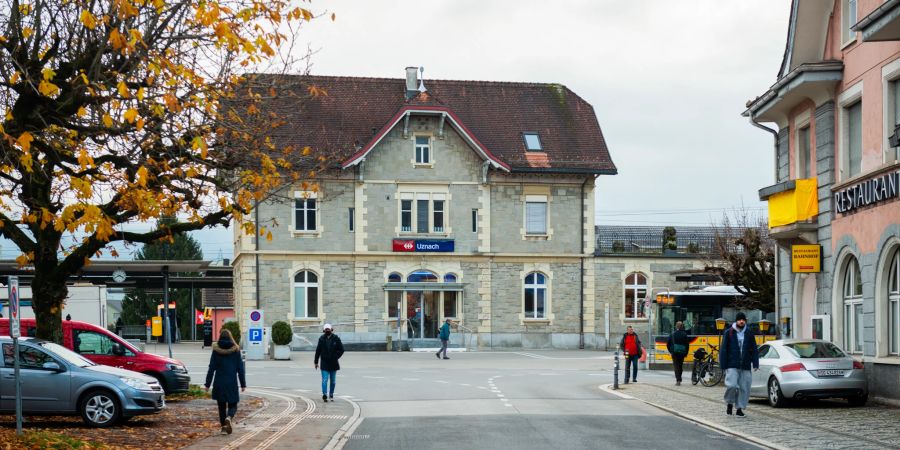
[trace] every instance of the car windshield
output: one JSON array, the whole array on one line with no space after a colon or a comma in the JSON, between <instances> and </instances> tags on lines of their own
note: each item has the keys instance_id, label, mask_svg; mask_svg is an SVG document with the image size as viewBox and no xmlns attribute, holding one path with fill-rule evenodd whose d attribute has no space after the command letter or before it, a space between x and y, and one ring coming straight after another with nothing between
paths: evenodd
<instances>
[{"instance_id":1,"label":"car windshield","mask_svg":"<svg viewBox=\"0 0 900 450\"><path fill-rule=\"evenodd\" d=\"M78 367L86 367L95 365L94 363L78 354L60 345L50 342L43 342L38 344L44 349L69 363Z\"/></svg>"},{"instance_id":2,"label":"car windshield","mask_svg":"<svg viewBox=\"0 0 900 450\"><path fill-rule=\"evenodd\" d=\"M843 352L837 347L831 343L827 342L797 342L783 345L795 356L801 358L837 358L845 356Z\"/></svg>"}]
</instances>

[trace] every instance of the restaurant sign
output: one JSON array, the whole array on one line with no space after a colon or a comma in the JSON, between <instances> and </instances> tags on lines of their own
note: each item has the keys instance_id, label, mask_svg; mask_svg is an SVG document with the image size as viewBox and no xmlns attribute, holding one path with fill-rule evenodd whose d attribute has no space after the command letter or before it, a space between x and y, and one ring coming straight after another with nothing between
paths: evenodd
<instances>
[{"instance_id":1,"label":"restaurant sign","mask_svg":"<svg viewBox=\"0 0 900 450\"><path fill-rule=\"evenodd\" d=\"M454 240L418 240L394 239L392 247L394 252L454 252Z\"/></svg>"},{"instance_id":2,"label":"restaurant sign","mask_svg":"<svg viewBox=\"0 0 900 450\"><path fill-rule=\"evenodd\" d=\"M835 192L834 195L834 201L837 213L846 214L858 209L864 207L877 203L900 197L900 170L882 175L881 176L866 180Z\"/></svg>"},{"instance_id":3,"label":"restaurant sign","mask_svg":"<svg viewBox=\"0 0 900 450\"><path fill-rule=\"evenodd\" d=\"M821 245L811 244L813 245L791 245L792 273L819 273L821 270Z\"/></svg>"}]
</instances>

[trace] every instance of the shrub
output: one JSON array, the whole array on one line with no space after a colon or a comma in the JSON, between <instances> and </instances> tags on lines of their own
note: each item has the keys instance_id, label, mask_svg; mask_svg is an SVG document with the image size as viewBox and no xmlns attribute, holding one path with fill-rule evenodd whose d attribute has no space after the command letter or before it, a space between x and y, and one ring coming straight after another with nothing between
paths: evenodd
<instances>
[{"instance_id":1,"label":"shrub","mask_svg":"<svg viewBox=\"0 0 900 450\"><path fill-rule=\"evenodd\" d=\"M226 329L229 330L234 338L236 344L240 346L241 336L241 331L239 323L236 321L230 321L223 324L222 329Z\"/></svg>"},{"instance_id":2,"label":"shrub","mask_svg":"<svg viewBox=\"0 0 900 450\"><path fill-rule=\"evenodd\" d=\"M278 321L273 324L272 329L272 340L275 345L288 345L291 343L293 336L292 330L289 324L283 321Z\"/></svg>"}]
</instances>

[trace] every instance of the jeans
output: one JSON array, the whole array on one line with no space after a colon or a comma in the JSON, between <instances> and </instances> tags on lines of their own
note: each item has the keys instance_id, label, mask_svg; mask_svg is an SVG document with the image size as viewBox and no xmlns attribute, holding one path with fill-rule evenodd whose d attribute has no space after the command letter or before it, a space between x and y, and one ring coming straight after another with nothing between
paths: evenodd
<instances>
[{"instance_id":1,"label":"jeans","mask_svg":"<svg viewBox=\"0 0 900 450\"><path fill-rule=\"evenodd\" d=\"M677 382L682 382L683 364L686 355L674 355L673 353L672 357L675 377Z\"/></svg>"},{"instance_id":2,"label":"jeans","mask_svg":"<svg viewBox=\"0 0 900 450\"><path fill-rule=\"evenodd\" d=\"M640 356L638 355L630 355L626 357L625 372L625 382L628 382L629 378L629 366L631 369L631 378L635 381L637 381L638 364Z\"/></svg>"},{"instance_id":3,"label":"jeans","mask_svg":"<svg viewBox=\"0 0 900 450\"><path fill-rule=\"evenodd\" d=\"M442 338L441 342L442 346L440 350L437 353L439 357L443 352L443 357L447 357L447 349L449 340L443 340Z\"/></svg>"},{"instance_id":4,"label":"jeans","mask_svg":"<svg viewBox=\"0 0 900 450\"><path fill-rule=\"evenodd\" d=\"M226 414L226 402L218 401L218 409L219 415L220 425L224 426L225 422ZM227 417L233 418L236 413L237 403L227 403Z\"/></svg>"},{"instance_id":5,"label":"jeans","mask_svg":"<svg viewBox=\"0 0 900 450\"><path fill-rule=\"evenodd\" d=\"M748 370L742 370L735 368L728 368L725 372L725 384L726 388L724 396L724 399L727 404L734 404L737 409L744 409L747 407L749 400L749 394L752 378L752 371Z\"/></svg>"},{"instance_id":6,"label":"jeans","mask_svg":"<svg viewBox=\"0 0 900 450\"><path fill-rule=\"evenodd\" d=\"M333 397L335 386L336 370L329 371L321 370L322 378L322 392L324 396L327 393L329 397ZM330 378L330 384L328 383ZM329 389L326 391L327 387Z\"/></svg>"}]
</instances>

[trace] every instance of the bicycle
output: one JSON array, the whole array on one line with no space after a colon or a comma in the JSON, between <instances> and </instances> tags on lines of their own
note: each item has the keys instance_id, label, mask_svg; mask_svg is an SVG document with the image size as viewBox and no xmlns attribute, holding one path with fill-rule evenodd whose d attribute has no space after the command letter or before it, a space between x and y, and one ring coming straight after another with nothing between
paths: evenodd
<instances>
[{"instance_id":1,"label":"bicycle","mask_svg":"<svg viewBox=\"0 0 900 450\"><path fill-rule=\"evenodd\" d=\"M716 356L718 347L709 343L712 352L707 352L703 347L694 352L694 366L692 371L691 380L693 385L700 383L704 386L709 387L715 386L723 380L723 373L718 363Z\"/></svg>"}]
</instances>

